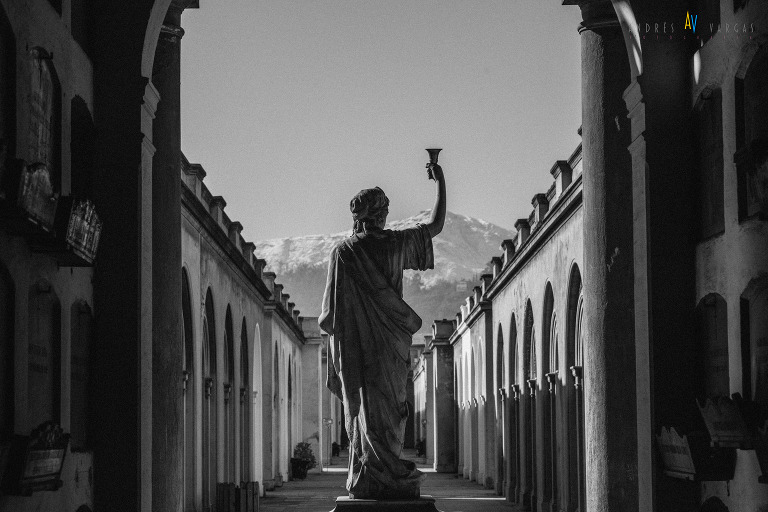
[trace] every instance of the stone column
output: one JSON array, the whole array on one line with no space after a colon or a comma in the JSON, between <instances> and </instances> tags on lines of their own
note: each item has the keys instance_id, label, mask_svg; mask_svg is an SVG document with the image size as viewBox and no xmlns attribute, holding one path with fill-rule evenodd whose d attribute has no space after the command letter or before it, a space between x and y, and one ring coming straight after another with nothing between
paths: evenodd
<instances>
[{"instance_id":1,"label":"stone column","mask_svg":"<svg viewBox=\"0 0 768 512\"><path fill-rule=\"evenodd\" d=\"M636 428L633 263L632 173L628 150L629 125L622 95L630 81L629 63L621 30L611 3L606 0L580 2L583 20L579 29L582 45L582 119L585 269L584 274L585 319L584 368L586 407L586 434L588 459L586 479L587 507L590 511L634 511L638 507Z\"/></svg>"},{"instance_id":2,"label":"stone column","mask_svg":"<svg viewBox=\"0 0 768 512\"><path fill-rule=\"evenodd\" d=\"M577 477L578 497L577 501L579 510L585 510L586 499L584 480L583 476L585 468L583 436L583 424L581 420L584 417L582 373L582 366L572 366L570 369L574 378L575 407L576 422L577 459L578 463L577 466L578 470Z\"/></svg>"},{"instance_id":3,"label":"stone column","mask_svg":"<svg viewBox=\"0 0 768 512\"><path fill-rule=\"evenodd\" d=\"M525 469L529 476L528 480L530 485L526 490L524 505L533 510L537 507L537 488L538 490L537 480L538 476L536 471L539 452L536 441L536 424L537 420L536 411L536 391L537 383L536 379L529 379L527 382L529 397L530 432L527 432L528 436L527 445L526 449L530 456L529 467Z\"/></svg>"},{"instance_id":4,"label":"stone column","mask_svg":"<svg viewBox=\"0 0 768 512\"><path fill-rule=\"evenodd\" d=\"M427 397L433 403L432 414L428 420L433 425L434 443L433 441L434 467L435 471L449 473L457 471L456 436L456 413L454 377L454 358L453 349L449 340L453 330L453 322L449 320L438 320L433 323L433 337L428 347L432 354L432 369L434 384L431 390L431 395Z\"/></svg>"},{"instance_id":5,"label":"stone column","mask_svg":"<svg viewBox=\"0 0 768 512\"><path fill-rule=\"evenodd\" d=\"M181 331L181 285L180 164L181 158L180 135L180 45L184 30L179 26L183 7L174 2L169 9L161 29L155 55L152 82L159 94L160 99L153 125L153 142L156 149L152 164L152 300L153 322L152 371L153 445L163 449L154 449L152 462L153 496L153 510L178 510L182 507L183 479L183 441L182 364L184 359Z\"/></svg>"},{"instance_id":6,"label":"stone column","mask_svg":"<svg viewBox=\"0 0 768 512\"><path fill-rule=\"evenodd\" d=\"M549 432L547 433L549 444L549 454L551 458L549 464L551 487L548 491L551 493L549 497L550 501L548 505L549 509L553 511L557 510L558 502L560 498L559 494L558 483L559 462L557 444L558 440L557 405L557 398L556 394L558 371L545 374L547 382L548 390L548 398ZM546 468L546 462L544 467Z\"/></svg>"},{"instance_id":7,"label":"stone column","mask_svg":"<svg viewBox=\"0 0 768 512\"><path fill-rule=\"evenodd\" d=\"M508 479L509 491L507 495L508 501L515 503L521 503L522 482L521 480L522 472L519 458L521 454L519 436L520 406L520 386L515 384L510 387L512 402L510 409L509 425L511 429L510 438L509 477ZM512 374L514 377L514 369Z\"/></svg>"},{"instance_id":8,"label":"stone column","mask_svg":"<svg viewBox=\"0 0 768 512\"><path fill-rule=\"evenodd\" d=\"M507 426L508 416L508 403L506 389L502 387L497 390L498 396L497 400L496 443L496 458L497 464L495 482L495 490L498 495L502 495L506 494L507 482L509 479L509 474L507 470L507 461L509 457L509 439Z\"/></svg>"},{"instance_id":9,"label":"stone column","mask_svg":"<svg viewBox=\"0 0 768 512\"><path fill-rule=\"evenodd\" d=\"M433 353L428 349L424 352L425 362L425 404L426 402L424 419L426 420L426 442L425 446L426 458L426 464L433 464L435 460L434 434L436 425L434 415L434 380Z\"/></svg>"},{"instance_id":10,"label":"stone column","mask_svg":"<svg viewBox=\"0 0 768 512\"><path fill-rule=\"evenodd\" d=\"M305 325L313 322L313 327L318 325L315 318L310 319L304 319L303 327L306 340L305 344L301 351L302 371L301 405L302 403L300 437L299 441L305 441L310 443L314 454L319 463L323 458L323 447L321 441L325 427L322 420L322 397L325 386L324 375L321 371L321 355L323 344L323 340L319 333L319 327L310 332Z\"/></svg>"}]
</instances>

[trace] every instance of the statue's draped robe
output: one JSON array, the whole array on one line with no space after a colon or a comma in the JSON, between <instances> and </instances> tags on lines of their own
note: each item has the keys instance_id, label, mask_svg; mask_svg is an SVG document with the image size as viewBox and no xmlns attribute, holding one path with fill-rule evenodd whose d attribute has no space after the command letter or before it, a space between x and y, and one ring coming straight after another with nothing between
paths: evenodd
<instances>
[{"instance_id":1,"label":"statue's draped robe","mask_svg":"<svg viewBox=\"0 0 768 512\"><path fill-rule=\"evenodd\" d=\"M346 239L334 248L331 254L320 325L330 336L327 387L344 402L346 428L351 442L347 488L351 497L376 499L414 497L419 495L419 486L424 477L412 462L400 460L408 412L406 388L412 334L421 328L421 319L402 299L403 269L426 270L434 267L432 244L428 229L421 224L413 228L398 231L376 230L356 234Z\"/></svg>"}]
</instances>

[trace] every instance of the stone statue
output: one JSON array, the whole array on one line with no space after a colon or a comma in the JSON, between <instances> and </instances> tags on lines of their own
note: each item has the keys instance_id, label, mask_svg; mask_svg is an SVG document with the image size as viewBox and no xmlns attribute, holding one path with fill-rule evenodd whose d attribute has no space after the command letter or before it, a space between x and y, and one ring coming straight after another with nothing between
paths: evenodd
<instances>
[{"instance_id":1,"label":"stone statue","mask_svg":"<svg viewBox=\"0 0 768 512\"><path fill-rule=\"evenodd\" d=\"M421 326L422 320L402 299L403 269L424 270L434 268L432 238L442 231L446 212L446 196L443 172L434 159L427 167L437 186L437 195L428 224L396 231L385 229L389 200L379 187L363 190L352 199L350 206L354 221L353 234L332 249L320 321L321 326L330 336L327 387L344 403L346 428L350 441L350 459L346 486L351 499L411 499L419 497L421 483L425 477L412 462L401 459L408 408L406 401L406 382L410 364L409 353L412 336Z\"/></svg>"}]
</instances>

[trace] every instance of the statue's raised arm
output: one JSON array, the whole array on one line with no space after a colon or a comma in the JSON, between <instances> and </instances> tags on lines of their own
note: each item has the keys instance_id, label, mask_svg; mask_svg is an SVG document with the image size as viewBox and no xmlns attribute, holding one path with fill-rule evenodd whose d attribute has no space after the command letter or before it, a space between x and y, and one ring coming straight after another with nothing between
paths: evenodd
<instances>
[{"instance_id":1,"label":"statue's raised arm","mask_svg":"<svg viewBox=\"0 0 768 512\"><path fill-rule=\"evenodd\" d=\"M431 214L430 221L426 226L430 234L433 238L439 234L443 229L446 213L446 187L442 167L435 162L427 164L429 177L435 181L437 188L435 202Z\"/></svg>"}]
</instances>

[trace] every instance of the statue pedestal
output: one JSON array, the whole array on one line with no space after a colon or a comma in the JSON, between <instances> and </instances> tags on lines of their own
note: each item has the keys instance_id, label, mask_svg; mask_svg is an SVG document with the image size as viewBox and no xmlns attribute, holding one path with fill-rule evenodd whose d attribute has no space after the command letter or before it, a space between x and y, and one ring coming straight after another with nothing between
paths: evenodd
<instances>
[{"instance_id":1,"label":"statue pedestal","mask_svg":"<svg viewBox=\"0 0 768 512\"><path fill-rule=\"evenodd\" d=\"M336 507L330 512L439 512L435 505L435 500L432 496L427 495L416 498L404 499L379 500L365 499L353 499L346 496L339 496L336 500Z\"/></svg>"}]
</instances>

